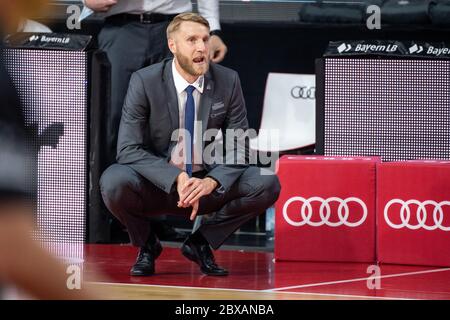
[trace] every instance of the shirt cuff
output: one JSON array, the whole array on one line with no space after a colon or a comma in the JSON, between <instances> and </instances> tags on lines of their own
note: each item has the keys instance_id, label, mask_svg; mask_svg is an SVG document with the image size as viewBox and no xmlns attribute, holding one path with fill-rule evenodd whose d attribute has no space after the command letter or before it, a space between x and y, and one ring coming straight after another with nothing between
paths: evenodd
<instances>
[{"instance_id":1,"label":"shirt cuff","mask_svg":"<svg viewBox=\"0 0 450 320\"><path fill-rule=\"evenodd\" d=\"M218 30L222 30L221 29L220 23L218 19L214 19L210 18L209 20L208 18L208 22L210 26L210 31Z\"/></svg>"}]
</instances>

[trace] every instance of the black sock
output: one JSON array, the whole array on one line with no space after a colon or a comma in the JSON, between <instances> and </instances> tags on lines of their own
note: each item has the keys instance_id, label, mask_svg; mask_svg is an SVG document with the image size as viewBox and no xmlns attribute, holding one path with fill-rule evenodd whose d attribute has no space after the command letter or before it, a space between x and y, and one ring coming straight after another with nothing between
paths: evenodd
<instances>
[{"instance_id":1,"label":"black sock","mask_svg":"<svg viewBox=\"0 0 450 320\"><path fill-rule=\"evenodd\" d=\"M197 230L197 231L190 235L189 239L193 244L202 245L209 244L207 240L205 239L199 230Z\"/></svg>"},{"instance_id":2,"label":"black sock","mask_svg":"<svg viewBox=\"0 0 450 320\"><path fill-rule=\"evenodd\" d=\"M151 231L148 238L146 243L145 246L146 247L152 246L156 245L156 244L158 241L158 239L156 235L153 231Z\"/></svg>"}]
</instances>

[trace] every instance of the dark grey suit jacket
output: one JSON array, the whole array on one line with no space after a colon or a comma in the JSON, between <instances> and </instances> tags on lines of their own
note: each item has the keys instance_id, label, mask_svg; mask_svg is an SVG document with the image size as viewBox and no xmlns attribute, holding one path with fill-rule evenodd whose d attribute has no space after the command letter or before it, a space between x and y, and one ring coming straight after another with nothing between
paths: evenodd
<instances>
[{"instance_id":1,"label":"dark grey suit jacket","mask_svg":"<svg viewBox=\"0 0 450 320\"><path fill-rule=\"evenodd\" d=\"M127 165L161 189L168 193L174 190L176 178L182 170L169 162L172 149L176 146L176 141L171 141L172 132L179 128L179 113L178 100L172 73L172 59L168 59L162 62L140 70L134 73L131 78L123 109L118 138L118 149L117 160L119 164ZM202 131L212 128L223 130L224 138L226 129L248 129L245 104L238 74L234 71L225 67L211 63L209 70L205 75L204 91L201 96L197 119L202 121ZM219 182L224 193L228 190L248 166L248 143L245 143L246 152L245 157L245 164L223 164L217 163L203 164L208 175ZM202 151L208 146L210 142L204 142ZM226 144L233 141L225 141Z\"/></svg>"}]
</instances>

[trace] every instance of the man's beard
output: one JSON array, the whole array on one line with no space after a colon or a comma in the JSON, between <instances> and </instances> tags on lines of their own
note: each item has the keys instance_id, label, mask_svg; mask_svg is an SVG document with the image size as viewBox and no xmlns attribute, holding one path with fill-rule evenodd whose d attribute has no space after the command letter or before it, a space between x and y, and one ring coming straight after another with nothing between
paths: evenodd
<instances>
[{"instance_id":1,"label":"man's beard","mask_svg":"<svg viewBox=\"0 0 450 320\"><path fill-rule=\"evenodd\" d=\"M176 53L175 56L180 66L184 71L193 76L199 76L204 75L207 71L209 67L209 61L207 57L205 55L205 62L203 66L201 67L197 67L197 69L194 65L194 62L189 58L185 56L180 53Z\"/></svg>"}]
</instances>

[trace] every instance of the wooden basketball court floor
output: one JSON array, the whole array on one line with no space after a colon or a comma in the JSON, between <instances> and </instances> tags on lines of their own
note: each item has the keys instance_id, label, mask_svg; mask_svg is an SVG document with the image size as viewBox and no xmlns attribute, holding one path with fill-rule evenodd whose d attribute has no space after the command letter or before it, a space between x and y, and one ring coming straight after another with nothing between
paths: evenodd
<instances>
[{"instance_id":1,"label":"wooden basketball court floor","mask_svg":"<svg viewBox=\"0 0 450 320\"><path fill-rule=\"evenodd\" d=\"M238 250L220 250L215 253L217 263L229 269L230 275L226 277L212 277L202 275L197 266L182 256L178 248L166 245L156 264L156 273L149 277L129 277L129 269L136 259L137 249L129 245L86 245L84 269L86 284L100 290L106 299L151 299L174 300L202 300L215 299L238 300L278 300L297 299L301 300L368 299L450 299L450 268L396 265L380 265L379 273L375 273L369 269L370 264L356 263L279 262L274 262L273 252L254 252Z\"/></svg>"}]
</instances>

